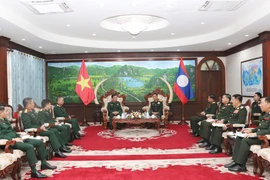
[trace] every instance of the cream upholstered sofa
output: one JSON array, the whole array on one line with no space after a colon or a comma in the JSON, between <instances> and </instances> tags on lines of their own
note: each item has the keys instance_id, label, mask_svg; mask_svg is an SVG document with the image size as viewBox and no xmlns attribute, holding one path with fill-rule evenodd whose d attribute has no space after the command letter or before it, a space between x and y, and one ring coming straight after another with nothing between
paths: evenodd
<instances>
[{"instance_id":1,"label":"cream upholstered sofa","mask_svg":"<svg viewBox=\"0 0 270 180\"><path fill-rule=\"evenodd\" d=\"M122 106L122 110L123 112L127 112L129 111L129 107L125 106L126 95L123 94L121 95L116 91L113 89L110 90L106 92L106 94L101 96L100 98L102 105L101 111L103 115L103 125L106 130L107 128L107 124L109 121L109 119L107 107L108 103L111 102L111 97L113 94L117 94L117 101L120 102L121 106Z\"/></svg>"},{"instance_id":2,"label":"cream upholstered sofa","mask_svg":"<svg viewBox=\"0 0 270 180\"><path fill-rule=\"evenodd\" d=\"M154 101L153 96L154 93L157 93L158 97L158 100L162 102L163 104L163 114L161 118L162 124L163 122L166 129L168 126L168 112L170 108L168 105L169 95L170 94L166 94L160 89L158 88L156 89L151 93L144 96L144 97L146 101L146 106L145 106L141 109L146 112L147 111L149 111L151 103L152 102Z\"/></svg>"}]
</instances>

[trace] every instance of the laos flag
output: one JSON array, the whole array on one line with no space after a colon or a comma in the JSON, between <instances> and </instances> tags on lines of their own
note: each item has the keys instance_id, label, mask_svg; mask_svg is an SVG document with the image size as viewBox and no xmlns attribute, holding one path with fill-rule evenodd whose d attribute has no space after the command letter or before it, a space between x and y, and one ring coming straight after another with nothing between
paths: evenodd
<instances>
[{"instance_id":1,"label":"laos flag","mask_svg":"<svg viewBox=\"0 0 270 180\"><path fill-rule=\"evenodd\" d=\"M188 75L186 71L186 69L184 65L183 59L181 57L180 61L180 65L178 71L177 75L176 73L176 78L174 84L174 91L182 103L183 104L187 103L189 100L190 99L194 97L194 96L191 84L189 80Z\"/></svg>"}]
</instances>

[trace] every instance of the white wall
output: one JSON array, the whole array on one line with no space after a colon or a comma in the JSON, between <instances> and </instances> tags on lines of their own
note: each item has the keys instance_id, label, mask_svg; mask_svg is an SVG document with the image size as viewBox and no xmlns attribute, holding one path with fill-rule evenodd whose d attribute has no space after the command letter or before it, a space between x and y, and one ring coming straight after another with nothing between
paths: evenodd
<instances>
[{"instance_id":1,"label":"white wall","mask_svg":"<svg viewBox=\"0 0 270 180\"><path fill-rule=\"evenodd\" d=\"M231 55L226 57L225 65L226 69L225 68L226 93L228 93L232 95L235 94L241 94L241 62L244 61L255 58L260 57L262 57L262 44L260 44L256 46L250 48ZM244 99L243 103L244 102L249 98L244 98Z\"/></svg>"}]
</instances>

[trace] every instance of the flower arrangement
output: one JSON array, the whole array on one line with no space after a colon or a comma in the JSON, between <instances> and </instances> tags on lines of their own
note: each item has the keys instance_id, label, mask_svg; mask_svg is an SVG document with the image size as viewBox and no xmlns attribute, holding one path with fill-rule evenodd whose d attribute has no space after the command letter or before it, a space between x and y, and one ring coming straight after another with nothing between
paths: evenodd
<instances>
[{"instance_id":1,"label":"flower arrangement","mask_svg":"<svg viewBox=\"0 0 270 180\"><path fill-rule=\"evenodd\" d=\"M131 112L128 116L128 118L133 119L140 119L144 117L144 113L143 115L141 112L135 111L136 112Z\"/></svg>"}]
</instances>

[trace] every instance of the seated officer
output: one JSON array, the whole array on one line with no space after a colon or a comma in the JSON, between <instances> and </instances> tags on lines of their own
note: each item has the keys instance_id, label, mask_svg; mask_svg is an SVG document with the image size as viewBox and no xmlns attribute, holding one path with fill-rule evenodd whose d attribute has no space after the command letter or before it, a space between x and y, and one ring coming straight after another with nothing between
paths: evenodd
<instances>
[{"instance_id":1,"label":"seated officer","mask_svg":"<svg viewBox=\"0 0 270 180\"><path fill-rule=\"evenodd\" d=\"M150 117L151 115L155 115L161 118L161 117L163 114L163 104L162 102L158 100L158 94L156 93L154 93L152 97L153 97L154 101L151 102L149 112Z\"/></svg>"},{"instance_id":2,"label":"seated officer","mask_svg":"<svg viewBox=\"0 0 270 180\"><path fill-rule=\"evenodd\" d=\"M192 132L196 138L197 137L199 136L199 127L198 123L203 120L206 119L206 114L216 114L217 110L218 106L217 108L217 103L215 101L215 96L212 94L211 93L208 97L208 104L205 110L200 113L200 116L192 116L190 121L190 125L192 130Z\"/></svg>"},{"instance_id":3,"label":"seated officer","mask_svg":"<svg viewBox=\"0 0 270 180\"><path fill-rule=\"evenodd\" d=\"M58 157L64 158L67 156L62 153L63 152L71 152L70 150L66 148L64 141L59 134L58 130L56 129L51 129L47 130L44 125L44 122L41 122L38 118L38 114L35 112L34 107L34 102L32 98L25 98L23 101L24 109L21 116L23 125L25 129L32 128L36 128L41 130L42 131L38 134L41 136L47 136L49 139L49 141L55 153L55 156Z\"/></svg>"},{"instance_id":4,"label":"seated officer","mask_svg":"<svg viewBox=\"0 0 270 180\"><path fill-rule=\"evenodd\" d=\"M46 178L47 176L43 174L40 173L36 168L36 163L38 162L34 149L35 147L37 151L40 159L41 159L41 170L50 169L55 169L58 167L50 165L46 160L47 153L43 143L41 140L35 139L27 139L23 141L13 130L11 125L9 121L6 119L8 115L8 109L2 105L0 105L0 139L4 139L17 141L16 142L14 146L13 144L13 149L18 149L26 153L26 155L29 165L31 169L31 177L34 178Z\"/></svg>"},{"instance_id":5,"label":"seated officer","mask_svg":"<svg viewBox=\"0 0 270 180\"><path fill-rule=\"evenodd\" d=\"M68 144L68 140L70 140L70 126L68 125L59 125L59 122L56 122L52 117L51 112L50 114L51 106L51 101L47 99L43 99L41 103L42 107L42 111L41 109L38 114L38 118L40 121L45 123L49 123L50 130L51 129L57 129L60 133L60 135L64 141L65 145L70 146L73 144L69 143Z\"/></svg>"},{"instance_id":6,"label":"seated officer","mask_svg":"<svg viewBox=\"0 0 270 180\"><path fill-rule=\"evenodd\" d=\"M270 97L265 97L267 98L262 98L260 106L260 107L262 111L266 113L259 118L260 122L258 127L254 129L246 129L241 132L246 133L245 138L239 137L236 138L236 144L233 153L232 162L224 166L229 169L231 171L239 172L244 171L246 171L246 166L245 166L250 153L250 146L255 144L260 145L262 142L256 137L259 135L263 135L270 134Z\"/></svg>"},{"instance_id":7,"label":"seated officer","mask_svg":"<svg viewBox=\"0 0 270 180\"><path fill-rule=\"evenodd\" d=\"M209 147L208 147L210 144L209 140L210 140L211 131L212 127L212 123L219 120L228 118L230 115L233 108L232 104L230 103L231 99L231 95L229 94L224 94L222 97L222 104L220 108L220 110L214 118L215 118L215 120L210 122L206 120L203 120L201 124L200 131L200 136L203 138L197 143L203 143L202 147L207 147L206 150L212 150L214 149L214 145L212 145Z\"/></svg>"},{"instance_id":8,"label":"seated officer","mask_svg":"<svg viewBox=\"0 0 270 180\"><path fill-rule=\"evenodd\" d=\"M221 153L222 151L221 147L222 139L222 133L227 130L231 130L229 129L231 128L228 129L228 126L234 124L245 124L247 113L247 111L244 105L242 105L242 97L240 94L237 94L233 95L232 103L234 108L232 109L231 114L229 118L225 118L221 120L216 122L217 123L224 124L223 127L213 127L212 129L211 140L211 144L216 147L211 151L208 153L212 154Z\"/></svg>"},{"instance_id":9,"label":"seated officer","mask_svg":"<svg viewBox=\"0 0 270 180\"><path fill-rule=\"evenodd\" d=\"M254 97L254 102L252 104L251 113L253 120L259 120L259 116L261 115L261 110L259 106L260 101L262 97L262 94L259 92L257 92L255 93L253 99Z\"/></svg>"},{"instance_id":10,"label":"seated officer","mask_svg":"<svg viewBox=\"0 0 270 180\"><path fill-rule=\"evenodd\" d=\"M113 117L119 115L121 116L122 114L122 107L120 103L120 102L117 101L117 94L115 94L111 95L112 100L111 101L111 102L108 103L107 107L109 119L109 125L110 129L113 129L112 125L112 121Z\"/></svg>"},{"instance_id":11,"label":"seated officer","mask_svg":"<svg viewBox=\"0 0 270 180\"><path fill-rule=\"evenodd\" d=\"M60 97L57 97L57 104L54 108L54 113L55 117L64 117L69 119L66 122L71 124L72 126L72 128L75 134L75 138L79 140L82 135L79 133L80 129L78 122L79 121L75 118L71 118L73 117L73 115L69 116L66 111L64 107L63 106L64 102L64 98L62 96L58 96Z\"/></svg>"}]
</instances>

